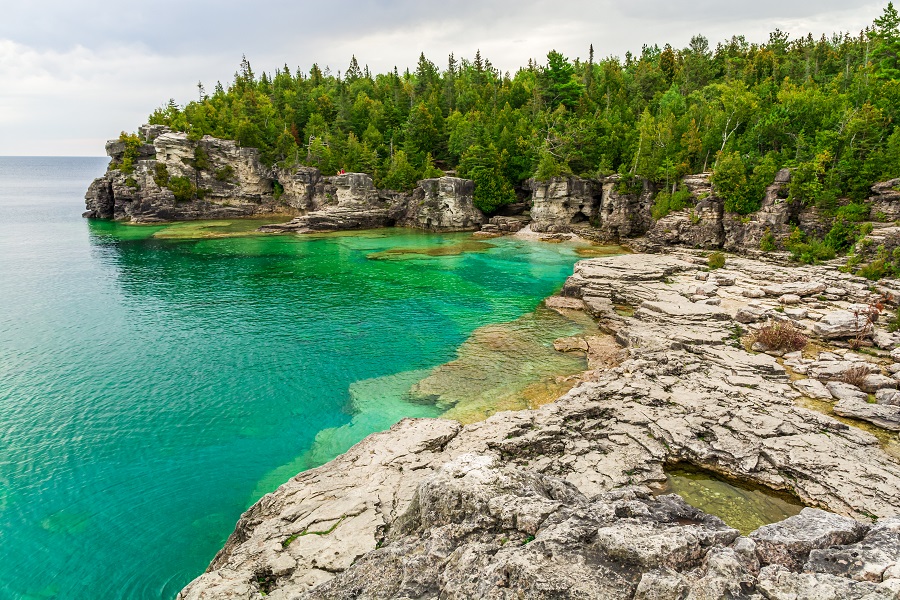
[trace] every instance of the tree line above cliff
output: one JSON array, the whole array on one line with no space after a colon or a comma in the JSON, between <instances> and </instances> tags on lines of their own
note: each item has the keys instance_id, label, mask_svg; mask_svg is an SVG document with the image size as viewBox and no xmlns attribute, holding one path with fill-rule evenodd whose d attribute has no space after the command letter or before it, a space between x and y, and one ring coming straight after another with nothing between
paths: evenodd
<instances>
[{"instance_id":1,"label":"tree line above cliff","mask_svg":"<svg viewBox=\"0 0 900 600\"><path fill-rule=\"evenodd\" d=\"M711 49L707 38L697 34L686 48L644 46L640 54L596 59L591 46L587 60L571 60L552 50L543 65L530 62L513 74L501 72L478 52L472 60L450 56L442 69L422 54L414 71L373 74L353 57L345 71L335 74L314 64L308 73L285 68L257 75L245 57L227 89L218 83L210 94L198 83L199 99L182 107L171 101L151 114L150 123L168 125L197 139L207 134L258 148L265 163L314 165L326 173L344 170L371 173L380 187L408 190L417 179L439 175L436 165L476 180L476 202L488 211L515 199L513 188L530 177L622 175L622 186L641 178L653 181L673 195L682 175L710 170L729 211L745 214L759 208L764 189L779 168L793 167L792 197L831 210L840 198L863 199L874 182L900 176L900 17L891 3L863 33L791 39L778 29L761 45L737 35Z\"/></svg>"}]
</instances>

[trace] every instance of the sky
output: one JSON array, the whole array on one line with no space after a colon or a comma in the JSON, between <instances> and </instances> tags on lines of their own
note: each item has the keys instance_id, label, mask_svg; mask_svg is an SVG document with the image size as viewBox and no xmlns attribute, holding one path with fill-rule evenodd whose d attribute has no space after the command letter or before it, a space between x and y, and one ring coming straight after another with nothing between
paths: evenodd
<instances>
[{"instance_id":1,"label":"sky","mask_svg":"<svg viewBox=\"0 0 900 600\"><path fill-rule=\"evenodd\" d=\"M552 48L571 58L586 57L591 43L597 57L640 52L643 43L686 47L692 36L701 32L713 45L738 33L752 42L764 42L776 27L794 36L845 31L857 33L881 14L888 1L852 0L618 0L442 0L291 1L249 0L121 2L94 0L32 0L6 3L0 16L0 155L103 156L105 140L136 129L154 109L172 98L181 105L197 97L198 80L211 89L217 81L230 82L244 54L257 74L287 65L307 72L313 63L344 71L352 55L375 72L415 67L420 51L441 67L449 54L471 58L477 49L500 70L513 72L532 58L542 63Z\"/></svg>"}]
</instances>

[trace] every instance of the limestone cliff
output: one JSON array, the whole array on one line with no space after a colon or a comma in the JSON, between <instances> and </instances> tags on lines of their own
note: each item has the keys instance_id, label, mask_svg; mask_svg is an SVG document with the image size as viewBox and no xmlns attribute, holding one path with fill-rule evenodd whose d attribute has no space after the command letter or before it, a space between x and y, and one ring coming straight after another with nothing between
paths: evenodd
<instances>
[{"instance_id":1,"label":"limestone cliff","mask_svg":"<svg viewBox=\"0 0 900 600\"><path fill-rule=\"evenodd\" d=\"M189 140L187 135L161 126L142 126L138 134L144 143L139 149L131 173L118 168L124 158L125 144L116 140L109 142L106 149L112 160L110 170L92 183L86 195L86 217L145 222L252 216L263 213L282 212L290 208L273 201L273 179L261 164L256 149L239 147L235 142L206 136L196 141ZM175 184L183 185L180 195Z\"/></svg>"},{"instance_id":2,"label":"limestone cliff","mask_svg":"<svg viewBox=\"0 0 900 600\"><path fill-rule=\"evenodd\" d=\"M278 181L285 181L285 193L299 199L296 204L303 207L300 215L287 223L264 226L261 230L268 232L297 232L328 231L396 226L404 226L436 231L476 231L485 220L484 215L473 205L473 181L452 177L444 177L419 181L417 186L410 194L377 189L368 174L352 173L319 179L312 183L306 183L314 178L309 168L301 168L295 172L281 173Z\"/></svg>"},{"instance_id":3,"label":"limestone cliff","mask_svg":"<svg viewBox=\"0 0 900 600\"><path fill-rule=\"evenodd\" d=\"M348 173L327 177L313 167L267 168L260 163L257 149L239 147L235 142L206 136L192 141L187 134L173 131L165 127L145 125L139 129L140 146L130 149L125 141L113 140L106 145L111 161L108 172L93 182L87 192L85 217L140 222L229 218L281 214L298 215L291 223L269 227L269 231L327 231L399 225L441 231L475 231L485 219L472 200L473 186L472 181L451 177L424 180L410 193L377 189L368 174ZM127 152L130 165L125 165Z\"/></svg>"},{"instance_id":4,"label":"limestone cliff","mask_svg":"<svg viewBox=\"0 0 900 600\"><path fill-rule=\"evenodd\" d=\"M746 215L728 214L707 173L684 176L679 185L690 193L687 206L654 220L654 202L659 190L652 182L614 176L602 178L559 177L525 182L528 214L497 214L489 220L473 204L473 181L451 177L423 180L409 193L378 189L369 175L358 173L325 176L315 167L268 168L260 164L257 150L239 147L235 142L205 136L198 141L159 125L140 127L138 146L114 139L106 147L112 160L107 174L92 183L86 195L87 217L143 222L241 217L277 214L296 216L292 221L265 227L264 232L304 232L396 226L406 226L438 231L483 231L484 237L513 232L528 224L537 233L574 233L596 241L636 240L632 245L647 250L675 246L725 250L742 253L758 251L764 239L780 247L796 226L806 235L821 239L830 229L831 219L815 208L788 201L790 170L780 170L766 191L759 211ZM873 185L869 217L877 222L895 221L900 213L899 179Z\"/></svg>"}]
</instances>

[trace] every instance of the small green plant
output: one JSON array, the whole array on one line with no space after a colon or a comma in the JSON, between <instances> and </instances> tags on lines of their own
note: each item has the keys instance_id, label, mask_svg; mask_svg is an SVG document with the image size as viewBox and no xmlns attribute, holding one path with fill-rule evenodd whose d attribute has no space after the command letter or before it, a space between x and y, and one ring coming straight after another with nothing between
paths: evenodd
<instances>
[{"instance_id":1,"label":"small green plant","mask_svg":"<svg viewBox=\"0 0 900 600\"><path fill-rule=\"evenodd\" d=\"M876 281L886 277L895 277L900 275L900 248L896 248L890 253L881 245L877 247L874 259L868 263L861 266L856 271L856 275L867 278L872 281ZM857 256L853 256L847 263L848 271L853 273L853 269L861 264L861 258Z\"/></svg>"},{"instance_id":2,"label":"small green plant","mask_svg":"<svg viewBox=\"0 0 900 600\"><path fill-rule=\"evenodd\" d=\"M276 585L277 579L270 567L265 569L257 570L254 574L254 579L258 586L261 595L265 596L272 592Z\"/></svg>"},{"instance_id":3,"label":"small green plant","mask_svg":"<svg viewBox=\"0 0 900 600\"><path fill-rule=\"evenodd\" d=\"M893 316L888 320L887 327L888 331L892 333L900 330L900 305L895 310Z\"/></svg>"},{"instance_id":4,"label":"small green plant","mask_svg":"<svg viewBox=\"0 0 900 600\"><path fill-rule=\"evenodd\" d=\"M523 545L526 545L531 542L534 541L535 537L534 535L528 535L523 542Z\"/></svg>"},{"instance_id":5,"label":"small green plant","mask_svg":"<svg viewBox=\"0 0 900 600\"><path fill-rule=\"evenodd\" d=\"M282 542L282 547L286 548L294 541L298 538L309 535L325 536L331 534L346 518L346 516L342 516L339 520L332 525L329 529L321 531L310 531L309 529L305 529L299 533L291 535Z\"/></svg>"},{"instance_id":6,"label":"small green plant","mask_svg":"<svg viewBox=\"0 0 900 600\"><path fill-rule=\"evenodd\" d=\"M195 194L196 188L189 178L182 176L174 176L169 178L168 182L166 186L173 192L176 202L186 202L192 200Z\"/></svg>"},{"instance_id":7,"label":"small green plant","mask_svg":"<svg viewBox=\"0 0 900 600\"><path fill-rule=\"evenodd\" d=\"M643 189L643 180L639 177L628 174L622 174L617 182L615 186L615 191L621 195L638 195L642 193Z\"/></svg>"},{"instance_id":8,"label":"small green plant","mask_svg":"<svg viewBox=\"0 0 900 600\"><path fill-rule=\"evenodd\" d=\"M689 219L692 225L698 225L701 219L700 215L694 209L690 209L689 214Z\"/></svg>"},{"instance_id":9,"label":"small green plant","mask_svg":"<svg viewBox=\"0 0 900 600\"><path fill-rule=\"evenodd\" d=\"M834 249L830 246L821 241L814 238L807 239L805 234L798 228L795 228L785 241L785 246L791 253L794 260L804 264L815 264L825 260L829 260L834 258L836 254Z\"/></svg>"},{"instance_id":10,"label":"small green plant","mask_svg":"<svg viewBox=\"0 0 900 600\"><path fill-rule=\"evenodd\" d=\"M764 235L762 237L760 243L760 250L764 252L771 252L777 250L777 245L775 237L772 233L770 229L767 228Z\"/></svg>"},{"instance_id":11,"label":"small green plant","mask_svg":"<svg viewBox=\"0 0 900 600\"><path fill-rule=\"evenodd\" d=\"M708 257L707 262L709 269L713 270L723 268L725 265L725 257L724 253L720 252L712 252Z\"/></svg>"},{"instance_id":12,"label":"small green plant","mask_svg":"<svg viewBox=\"0 0 900 600\"><path fill-rule=\"evenodd\" d=\"M169 179L169 175L167 167L164 163L157 162L155 165L154 181L158 187L163 188L167 186Z\"/></svg>"},{"instance_id":13,"label":"small green plant","mask_svg":"<svg viewBox=\"0 0 900 600\"><path fill-rule=\"evenodd\" d=\"M273 198L277 203L284 193L284 187L280 182L276 181L273 184Z\"/></svg>"},{"instance_id":14,"label":"small green plant","mask_svg":"<svg viewBox=\"0 0 900 600\"><path fill-rule=\"evenodd\" d=\"M794 352L801 350L807 345L808 341L807 337L795 326L790 321L769 321L768 323L759 328L751 338L754 343L757 342L768 348L773 350Z\"/></svg>"},{"instance_id":15,"label":"small green plant","mask_svg":"<svg viewBox=\"0 0 900 600\"><path fill-rule=\"evenodd\" d=\"M139 156L142 143L141 139L135 134L128 134L122 131L118 140L124 143L124 150L119 168L124 174L130 174L134 172L135 166L135 162Z\"/></svg>"},{"instance_id":16,"label":"small green plant","mask_svg":"<svg viewBox=\"0 0 900 600\"><path fill-rule=\"evenodd\" d=\"M666 190L660 191L656 196L652 210L652 215L654 219L658 220L666 216L671 212L681 210L690 204L691 193L683 186L673 193L670 193Z\"/></svg>"},{"instance_id":17,"label":"small green plant","mask_svg":"<svg viewBox=\"0 0 900 600\"><path fill-rule=\"evenodd\" d=\"M231 165L227 165L214 170L214 178L219 181L224 182L229 182L233 181L235 175L235 171Z\"/></svg>"},{"instance_id":18,"label":"small green plant","mask_svg":"<svg viewBox=\"0 0 900 600\"><path fill-rule=\"evenodd\" d=\"M136 180L132 177L127 177L125 181L125 185L130 188L137 189L140 187Z\"/></svg>"}]
</instances>

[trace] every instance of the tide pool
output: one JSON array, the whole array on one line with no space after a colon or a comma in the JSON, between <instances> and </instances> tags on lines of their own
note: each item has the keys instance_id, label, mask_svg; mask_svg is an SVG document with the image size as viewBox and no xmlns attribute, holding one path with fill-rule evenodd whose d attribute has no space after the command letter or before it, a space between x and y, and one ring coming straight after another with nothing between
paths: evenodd
<instances>
[{"instance_id":1,"label":"tide pool","mask_svg":"<svg viewBox=\"0 0 900 600\"><path fill-rule=\"evenodd\" d=\"M504 237L475 243L468 234L438 235L403 229L309 236L256 234L249 222L217 222L140 226L82 220L82 196L91 179L103 171L105 159L0 159L0 598L169 598L203 571L250 503L302 469L321 464L371 432L383 429L405 416L438 416L446 410L481 417L493 411L483 390L495 385L506 409L515 397L548 395L544 381L554 369L574 372L583 368L581 358L552 354L552 338L577 332L585 325L535 310L542 298L558 290L580 256L575 245L533 243ZM482 387L449 380L438 367L452 360L474 372L479 360L498 367ZM543 348L553 360L534 360L532 350Z\"/></svg>"}]
</instances>

